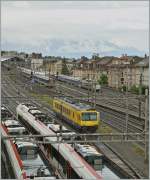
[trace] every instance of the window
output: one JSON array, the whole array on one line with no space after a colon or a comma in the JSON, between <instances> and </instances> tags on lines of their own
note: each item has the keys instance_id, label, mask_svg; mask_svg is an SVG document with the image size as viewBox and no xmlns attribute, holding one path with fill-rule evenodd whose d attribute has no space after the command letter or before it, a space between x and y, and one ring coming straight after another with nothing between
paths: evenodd
<instances>
[{"instance_id":1,"label":"window","mask_svg":"<svg viewBox=\"0 0 150 180\"><path fill-rule=\"evenodd\" d=\"M93 121L97 120L97 113L93 113L92 112L88 113L82 113L82 120L85 121L92 121L93 119Z\"/></svg>"}]
</instances>

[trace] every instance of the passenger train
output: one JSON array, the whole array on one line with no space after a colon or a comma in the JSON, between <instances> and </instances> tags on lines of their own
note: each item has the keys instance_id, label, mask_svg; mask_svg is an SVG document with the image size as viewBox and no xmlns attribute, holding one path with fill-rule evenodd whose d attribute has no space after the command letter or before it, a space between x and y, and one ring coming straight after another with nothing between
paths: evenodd
<instances>
[{"instance_id":1,"label":"passenger train","mask_svg":"<svg viewBox=\"0 0 150 180\"><path fill-rule=\"evenodd\" d=\"M18 67L19 71L20 69L21 71L25 77L30 78L34 84L34 82L47 86L48 87L53 87L54 83L54 79L52 78L48 78L50 77L46 76L44 72L34 72L30 69L22 68L23 67Z\"/></svg>"},{"instance_id":2,"label":"passenger train","mask_svg":"<svg viewBox=\"0 0 150 180\"><path fill-rule=\"evenodd\" d=\"M36 82L46 85L47 87L50 82L51 81L49 80L53 81L52 79L56 79L63 82L74 85L74 86L83 88L84 89L94 90L99 91L101 87L100 88L100 84L96 82L96 84L94 83L90 80L82 80L76 77L64 75L61 74L57 75L51 75L51 78L49 79L49 77L44 74L46 73L42 72L38 72L32 73L34 72L30 69L25 68L21 67L18 67L18 69L20 69L24 74L26 76L29 78L34 78L35 82Z\"/></svg>"},{"instance_id":3,"label":"passenger train","mask_svg":"<svg viewBox=\"0 0 150 180\"><path fill-rule=\"evenodd\" d=\"M75 128L81 131L86 132L88 131L95 132L99 125L100 117L99 112L98 112L90 106L82 103L79 103L75 101L68 98L60 97L58 97L53 99L53 109L60 118L61 118L70 124Z\"/></svg>"},{"instance_id":4,"label":"passenger train","mask_svg":"<svg viewBox=\"0 0 150 180\"><path fill-rule=\"evenodd\" d=\"M65 82L69 84L71 84L75 86L80 87L84 89L88 89L92 91L92 90L96 89L94 90L99 91L101 87L100 88L100 84L96 82L97 83L94 83L90 80L81 80L80 78L71 76L64 75L60 74L61 75L56 75L56 79L60 81Z\"/></svg>"},{"instance_id":5,"label":"passenger train","mask_svg":"<svg viewBox=\"0 0 150 180\"><path fill-rule=\"evenodd\" d=\"M71 140L71 136L75 134L76 134L76 133L69 130L64 126L62 126L59 124L54 123L56 124L51 123L53 124L48 124L47 127L52 130L52 131L58 135L63 134L61 135L66 135L62 137L62 140Z\"/></svg>"},{"instance_id":6,"label":"passenger train","mask_svg":"<svg viewBox=\"0 0 150 180\"><path fill-rule=\"evenodd\" d=\"M2 121L7 120L12 118L12 114L8 109L8 108L3 105L1 107L1 119Z\"/></svg>"},{"instance_id":7,"label":"passenger train","mask_svg":"<svg viewBox=\"0 0 150 180\"><path fill-rule=\"evenodd\" d=\"M1 138L2 138L1 142L2 148L6 147L7 153L5 150L5 154L8 154L9 160L10 161L6 164L10 163L10 165L12 168L11 170L13 173L10 172L12 177L15 179L19 179L21 180L26 179L26 173L25 173L21 159L17 151L15 146L12 141L13 140L3 140L3 137L9 135L6 127L2 124L0 125L1 131ZM1 154L2 156L2 151Z\"/></svg>"},{"instance_id":8,"label":"passenger train","mask_svg":"<svg viewBox=\"0 0 150 180\"><path fill-rule=\"evenodd\" d=\"M52 137L47 137L43 138L43 140L50 143L42 144L38 145L47 158L50 163L55 167L56 171L56 173L65 179L97 179L97 180L101 179L101 175L96 172L78 153L74 150L70 144L62 143L51 143L53 141L57 141L57 137L54 137L50 136ZM34 106L30 104L26 104L22 103L24 104L19 104L16 109L18 120L20 120L28 129L32 130L33 133L36 134L44 136L51 135L56 135L56 133L52 130L51 130L48 122L45 123L43 119L38 118L36 115L37 115L37 113L40 118L40 112L37 107ZM32 110L30 109L36 109L36 113L34 114ZM51 120L49 124L52 124Z\"/></svg>"},{"instance_id":9,"label":"passenger train","mask_svg":"<svg viewBox=\"0 0 150 180\"><path fill-rule=\"evenodd\" d=\"M103 155L99 152L98 152L94 146L87 144L77 144L77 142L74 146L74 148L88 163L97 171L101 171L103 167Z\"/></svg>"},{"instance_id":10,"label":"passenger train","mask_svg":"<svg viewBox=\"0 0 150 180\"><path fill-rule=\"evenodd\" d=\"M13 172L18 171L18 173L20 173L19 171L22 171L23 173L23 179L33 179L38 180L43 179L47 180L56 179L56 176L54 176L53 170L52 168L44 156L44 155L37 145L32 143L33 142L25 142L27 141L22 138L19 138L19 135L18 138L16 140L12 141L13 140L8 140L4 141L6 145L9 144L10 141L11 143L8 150L9 156L10 154L10 159L13 158L15 159L15 157L11 157L12 156L14 156L14 152L17 158L17 159L16 163L11 161L13 168ZM3 131L7 133L7 134L4 135L18 135L29 134L29 133L26 129L19 121L13 119L9 120L2 121L2 127ZM19 168L17 169L17 161L18 161L21 168L21 170ZM3 106L1 109L5 110L4 109ZM21 175L20 178L16 178L19 179L21 179ZM15 163L15 167L14 165Z\"/></svg>"}]
</instances>

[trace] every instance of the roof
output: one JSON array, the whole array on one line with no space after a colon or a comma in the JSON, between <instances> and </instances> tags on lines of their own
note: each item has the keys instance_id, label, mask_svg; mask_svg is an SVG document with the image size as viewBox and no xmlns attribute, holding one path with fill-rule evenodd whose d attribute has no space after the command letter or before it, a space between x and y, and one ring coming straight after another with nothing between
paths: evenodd
<instances>
[{"instance_id":1,"label":"roof","mask_svg":"<svg viewBox=\"0 0 150 180\"><path fill-rule=\"evenodd\" d=\"M94 146L82 144L76 144L75 146L75 150L76 148L78 152L79 152L84 156L94 155L95 156L102 156L102 154L97 151Z\"/></svg>"},{"instance_id":2,"label":"roof","mask_svg":"<svg viewBox=\"0 0 150 180\"><path fill-rule=\"evenodd\" d=\"M11 60L15 57L1 57L1 62L8 61L6 60Z\"/></svg>"},{"instance_id":3,"label":"roof","mask_svg":"<svg viewBox=\"0 0 150 180\"><path fill-rule=\"evenodd\" d=\"M89 110L93 109L91 106L83 103L78 102L74 100L68 99L70 98L61 97L59 98L55 98L64 101L69 104L70 104L75 108L79 110Z\"/></svg>"},{"instance_id":4,"label":"roof","mask_svg":"<svg viewBox=\"0 0 150 180\"><path fill-rule=\"evenodd\" d=\"M149 57L145 58L134 65L137 67L149 67L149 58L147 58Z\"/></svg>"},{"instance_id":5,"label":"roof","mask_svg":"<svg viewBox=\"0 0 150 180\"><path fill-rule=\"evenodd\" d=\"M22 125L16 120L6 120L5 123L6 126L15 125Z\"/></svg>"},{"instance_id":6,"label":"roof","mask_svg":"<svg viewBox=\"0 0 150 180\"><path fill-rule=\"evenodd\" d=\"M17 141L16 143L19 149L19 147L22 147L30 146L33 147L37 147L37 145L30 142L23 142L24 140L22 138L23 141Z\"/></svg>"},{"instance_id":7,"label":"roof","mask_svg":"<svg viewBox=\"0 0 150 180\"><path fill-rule=\"evenodd\" d=\"M96 64L103 65L105 65L109 63L110 61L111 63L111 60L115 57L109 56L111 57L104 57L99 60Z\"/></svg>"}]
</instances>

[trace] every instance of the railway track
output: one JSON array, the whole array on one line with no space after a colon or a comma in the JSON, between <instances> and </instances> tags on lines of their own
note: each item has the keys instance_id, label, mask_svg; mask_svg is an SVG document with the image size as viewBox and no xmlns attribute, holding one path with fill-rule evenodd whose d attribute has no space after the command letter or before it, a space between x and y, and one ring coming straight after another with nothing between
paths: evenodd
<instances>
[{"instance_id":1,"label":"railway track","mask_svg":"<svg viewBox=\"0 0 150 180\"><path fill-rule=\"evenodd\" d=\"M98 105L97 103L97 111L98 109L101 113L101 120L105 123L121 132L124 132L125 130L126 118L126 114L118 111L116 110L112 110L111 108L107 108L104 106ZM129 113L128 118L128 131L131 132L142 132L144 129L144 119L142 119L132 116ZM20 100L22 96L22 101L23 99L23 98L31 102L33 102L37 104L37 101L31 100L31 98L26 98L29 96L25 95L26 92L27 91L22 88L23 87L17 86L17 91L16 89L16 82L15 84L12 80L11 83L11 88L17 93L12 96L16 96L18 95L18 91L20 92L19 94ZM4 86L7 86L7 84L10 84L10 80L7 76ZM66 95L66 96L71 93L67 91L64 95ZM72 97L74 98L77 94L72 93ZM40 103L38 103L38 106L40 106ZM17 83L20 83L19 80Z\"/></svg>"},{"instance_id":2,"label":"railway track","mask_svg":"<svg viewBox=\"0 0 150 180\"><path fill-rule=\"evenodd\" d=\"M115 90L115 93L111 92L112 90L110 92L110 88L103 87L102 93L96 93L97 100L97 104L103 101L106 107L107 106L111 106L121 108L122 110L126 108L126 105L125 94L124 94L120 92L116 92ZM134 94L126 96L128 97L128 109L132 111L138 115L139 109L139 97L136 95L132 95ZM61 82L57 82L60 84L60 87L66 89L64 90L71 89L72 89L74 93L75 91L77 96L82 95L86 96L88 95L87 90L82 89L74 86L72 85L65 84ZM144 114L144 103L142 100L142 111Z\"/></svg>"},{"instance_id":3,"label":"railway track","mask_svg":"<svg viewBox=\"0 0 150 180\"><path fill-rule=\"evenodd\" d=\"M15 98L13 102L13 104L12 102L9 106L9 109L10 107L15 114L15 112L16 106L20 103L24 101L24 100L22 101L20 97L21 96L28 101L30 101L30 102L35 104L39 107L41 107L41 109L48 113L52 118L56 118L55 115L51 109L47 107L42 108L40 104L42 103L40 101L40 103L34 100L31 100L30 97L26 97L28 96L25 92L25 90L22 90L23 92L20 93L18 97L19 98ZM5 79L7 83L2 88L2 94L3 98L5 96L16 97L18 95L18 88L19 90L20 92L21 90L21 88L20 90L18 86L17 88L15 85L16 84L11 81L11 86L10 84L10 80L11 79L7 78ZM119 127L119 122L118 125Z\"/></svg>"}]
</instances>

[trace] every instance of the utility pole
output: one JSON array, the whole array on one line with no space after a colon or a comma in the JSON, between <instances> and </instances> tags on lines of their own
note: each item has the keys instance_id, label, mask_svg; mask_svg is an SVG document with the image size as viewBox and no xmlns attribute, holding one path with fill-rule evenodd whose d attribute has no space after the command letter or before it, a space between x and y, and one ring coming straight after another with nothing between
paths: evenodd
<instances>
[{"instance_id":1,"label":"utility pole","mask_svg":"<svg viewBox=\"0 0 150 180\"><path fill-rule=\"evenodd\" d=\"M90 92L89 91L90 91L89 82L89 72L88 74L88 103L89 101Z\"/></svg>"},{"instance_id":2,"label":"utility pole","mask_svg":"<svg viewBox=\"0 0 150 180\"><path fill-rule=\"evenodd\" d=\"M128 110L128 105L129 107L128 98L128 74L129 76L128 71L129 69L127 64L126 75L126 118L125 129L125 133L128 133L128 117L129 119Z\"/></svg>"},{"instance_id":3,"label":"utility pole","mask_svg":"<svg viewBox=\"0 0 150 180\"><path fill-rule=\"evenodd\" d=\"M93 72L92 77L91 87L91 91L92 95L91 93L92 101L92 105L94 108L94 93L95 83L94 78L94 74Z\"/></svg>"},{"instance_id":4,"label":"utility pole","mask_svg":"<svg viewBox=\"0 0 150 180\"><path fill-rule=\"evenodd\" d=\"M141 101L142 87L142 82L143 72L141 67L140 79L139 86L139 118L141 118Z\"/></svg>"},{"instance_id":5,"label":"utility pole","mask_svg":"<svg viewBox=\"0 0 150 180\"><path fill-rule=\"evenodd\" d=\"M94 109L96 106L96 75L94 75Z\"/></svg>"},{"instance_id":6,"label":"utility pole","mask_svg":"<svg viewBox=\"0 0 150 180\"><path fill-rule=\"evenodd\" d=\"M49 69L49 84L51 87L50 75L50 65L48 71Z\"/></svg>"},{"instance_id":7,"label":"utility pole","mask_svg":"<svg viewBox=\"0 0 150 180\"><path fill-rule=\"evenodd\" d=\"M45 65L45 77L46 75L46 63Z\"/></svg>"},{"instance_id":8,"label":"utility pole","mask_svg":"<svg viewBox=\"0 0 150 180\"><path fill-rule=\"evenodd\" d=\"M149 121L148 113L149 101L148 103L149 98L148 93L148 89L145 89L145 163L148 163L149 158L148 151L149 147L148 149L149 142L148 144L149 140L148 142L148 135L147 137L146 132L149 132L149 127L148 129L149 125L148 119Z\"/></svg>"}]
</instances>

